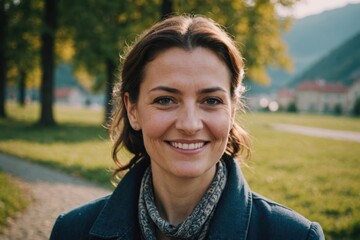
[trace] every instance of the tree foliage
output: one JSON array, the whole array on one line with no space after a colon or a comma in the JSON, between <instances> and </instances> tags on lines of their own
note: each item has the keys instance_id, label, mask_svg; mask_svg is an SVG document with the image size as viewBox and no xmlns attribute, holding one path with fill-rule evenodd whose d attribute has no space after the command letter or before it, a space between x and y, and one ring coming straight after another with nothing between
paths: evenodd
<instances>
[{"instance_id":1,"label":"tree foliage","mask_svg":"<svg viewBox=\"0 0 360 240\"><path fill-rule=\"evenodd\" d=\"M8 60L7 63L7 80L13 83L19 85L19 92L20 96L19 103L23 106L25 99L25 92L26 82L35 81L30 78L39 66L39 52L40 44L39 31L41 20L40 18L41 14L41 5L39 2L27 0L29 1L20 1L16 4L12 1L11 14L8 23L8 34L7 32L8 39L6 47Z\"/></svg>"},{"instance_id":2,"label":"tree foliage","mask_svg":"<svg viewBox=\"0 0 360 240\"><path fill-rule=\"evenodd\" d=\"M284 42L281 38L281 31L287 30L290 19L283 19L278 16L277 7L290 7L297 1L293 0L281 0L275 1L265 0L243 1L230 0L184 1L174 1L174 12L181 12L200 14L210 17L221 24L232 35L244 57L247 70L246 75L249 80L264 84L270 84L270 79L266 72L269 66L291 70L292 66L291 58L288 55L286 46Z\"/></svg>"},{"instance_id":3,"label":"tree foliage","mask_svg":"<svg viewBox=\"0 0 360 240\"><path fill-rule=\"evenodd\" d=\"M94 86L104 86L103 83L107 83L107 104L110 99L111 90L114 80L115 69L118 64L118 54L126 47L126 43L132 41L136 35L150 25L160 19L160 12L163 17L171 12L201 14L212 18L225 27L239 44L240 49L246 61L247 71L247 78L260 83L267 84L270 80L266 72L267 67L272 66L278 67L291 68L291 61L287 54L286 47L280 36L281 30L285 28L287 21L279 18L276 11L277 6L289 7L296 1L292 0L272 1L268 0L246 1L222 0L213 1L209 0L205 1L189 0L191 1L175 0L151 1L132 1L128 0L122 1L96 1L87 0L80 3L74 3L71 9L67 12L67 16L77 16L76 21L71 17L65 25L70 27L70 35L74 37L75 61L76 68L88 71L96 78ZM110 112L109 104L106 113Z\"/></svg>"},{"instance_id":4,"label":"tree foliage","mask_svg":"<svg viewBox=\"0 0 360 240\"><path fill-rule=\"evenodd\" d=\"M136 32L140 32L144 28L155 22L159 15L159 11L153 8L155 4L150 1L133 1L129 0L117 1L100 1L86 0L78 3L73 2L71 9L67 11L67 15L62 18L63 23L69 36L73 38L75 52L73 62L78 72L82 72L84 77L84 71L89 72L94 78L95 82L93 86L100 88L106 86L106 118L110 115L111 109L110 100L113 86L117 72L116 70L119 63L119 55L126 46L127 41L131 41L136 37ZM63 6L67 6L66 0L63 0ZM75 23L72 16L77 16Z\"/></svg>"},{"instance_id":5,"label":"tree foliage","mask_svg":"<svg viewBox=\"0 0 360 240\"><path fill-rule=\"evenodd\" d=\"M3 10L0 18L6 18L5 24L1 24L5 28L4 34L0 34L3 42L0 44L3 49L4 54L0 54L3 58L2 62L4 63L4 73L1 78L2 85L0 97L5 97L6 87L8 84L13 86L18 85L19 87L19 102L22 106L25 101L25 93L26 85L37 85L34 83L40 81L33 76L39 76L39 65L40 33L41 27L42 1L29 0L25 1L17 0L3 0L0 4ZM0 103L0 108L5 108L5 102Z\"/></svg>"},{"instance_id":6,"label":"tree foliage","mask_svg":"<svg viewBox=\"0 0 360 240\"><path fill-rule=\"evenodd\" d=\"M13 50L8 58L6 71L13 74L18 80L22 72L28 76L34 76L34 72L38 72L42 68L42 105L46 112L41 114L41 120L47 115L49 122L53 122L51 109L53 98L53 69L55 65L55 59L71 61L77 73L86 84L98 89L106 89L106 117L112 111L109 104L113 84L118 74L119 56L136 37L139 33L171 12L180 13L201 14L212 18L223 26L233 37L237 41L246 63L246 75L248 79L265 84L271 82L265 70L270 66L291 68L291 61L287 54L286 47L280 36L288 21L280 18L277 14L277 7L281 6L286 7L292 6L296 0L190 0L124 0L118 1L96 0L84 0L80 1L62 0L57 1L43 0L1 0L2 13L10 14L10 6L19 8L11 8L14 13L9 26L6 18L0 17L0 33L5 29L10 32L9 49ZM5 49L0 43L0 78L2 85L5 80L1 71L5 62L1 57ZM55 8L49 10L49 5ZM48 11L54 11L50 15ZM1 42L6 38L2 37Z\"/></svg>"},{"instance_id":7,"label":"tree foliage","mask_svg":"<svg viewBox=\"0 0 360 240\"><path fill-rule=\"evenodd\" d=\"M7 1L3 0L1 0L0 3L0 118L4 118L6 117L5 106L5 100L6 80L6 48L7 34L8 16L6 8Z\"/></svg>"}]
</instances>

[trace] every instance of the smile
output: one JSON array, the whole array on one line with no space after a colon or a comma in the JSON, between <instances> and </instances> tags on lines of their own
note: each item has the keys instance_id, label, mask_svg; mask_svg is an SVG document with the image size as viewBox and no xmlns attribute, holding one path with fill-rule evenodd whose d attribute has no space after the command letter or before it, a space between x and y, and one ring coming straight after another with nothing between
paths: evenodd
<instances>
[{"instance_id":1,"label":"smile","mask_svg":"<svg viewBox=\"0 0 360 240\"><path fill-rule=\"evenodd\" d=\"M170 145L176 148L184 150L195 150L201 148L205 145L205 142L191 143L187 144L189 143L182 143L174 142L170 142Z\"/></svg>"}]
</instances>

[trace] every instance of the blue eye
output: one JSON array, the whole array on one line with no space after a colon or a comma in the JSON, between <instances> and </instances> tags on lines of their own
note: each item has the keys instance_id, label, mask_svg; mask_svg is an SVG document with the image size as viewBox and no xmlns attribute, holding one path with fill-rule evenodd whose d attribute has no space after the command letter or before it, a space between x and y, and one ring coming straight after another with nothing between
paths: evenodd
<instances>
[{"instance_id":1,"label":"blue eye","mask_svg":"<svg viewBox=\"0 0 360 240\"><path fill-rule=\"evenodd\" d=\"M166 105L173 104L174 102L172 98L170 97L159 97L155 99L154 102L154 103L162 105Z\"/></svg>"},{"instance_id":2,"label":"blue eye","mask_svg":"<svg viewBox=\"0 0 360 240\"><path fill-rule=\"evenodd\" d=\"M205 99L204 103L210 105L217 105L222 103L221 99L220 99L216 97L210 97L206 99Z\"/></svg>"}]
</instances>

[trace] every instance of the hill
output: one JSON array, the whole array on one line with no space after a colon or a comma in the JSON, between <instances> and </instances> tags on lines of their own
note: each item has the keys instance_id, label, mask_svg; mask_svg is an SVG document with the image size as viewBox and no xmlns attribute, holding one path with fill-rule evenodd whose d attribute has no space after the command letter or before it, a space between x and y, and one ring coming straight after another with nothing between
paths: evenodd
<instances>
[{"instance_id":1,"label":"hill","mask_svg":"<svg viewBox=\"0 0 360 240\"><path fill-rule=\"evenodd\" d=\"M282 70L274 69L269 69L268 72L272 80L271 86L267 87L262 86L251 83L246 84L250 89L249 93L266 93L273 92L281 87L286 85L293 79L320 59L329 54L334 49L340 45L360 31L360 4L349 4L344 7L324 12L320 14L314 15L299 19L294 20L292 28L289 32L283 34L283 40L287 43L290 55L293 59L295 71L294 72L288 73Z\"/></svg>"},{"instance_id":2,"label":"hill","mask_svg":"<svg viewBox=\"0 0 360 240\"><path fill-rule=\"evenodd\" d=\"M339 47L313 65L307 70L297 77L292 81L291 80L290 86L297 86L300 82L311 79L324 79L330 82L341 82L348 85L353 83L353 81L360 77L360 32L354 36L344 43Z\"/></svg>"},{"instance_id":3,"label":"hill","mask_svg":"<svg viewBox=\"0 0 360 240\"><path fill-rule=\"evenodd\" d=\"M289 46L290 54L294 57L296 65L296 72L300 72L306 69L311 64L315 62L348 39L360 31L360 19L360 4L350 4L342 8L328 11L321 14L311 16L295 21L291 32L284 34L283 37Z\"/></svg>"}]
</instances>

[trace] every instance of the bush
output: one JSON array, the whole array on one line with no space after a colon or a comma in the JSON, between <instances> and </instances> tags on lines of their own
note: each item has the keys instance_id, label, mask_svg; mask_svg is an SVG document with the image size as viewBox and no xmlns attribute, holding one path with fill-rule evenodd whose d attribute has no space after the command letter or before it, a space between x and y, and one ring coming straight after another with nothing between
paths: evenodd
<instances>
[{"instance_id":1,"label":"bush","mask_svg":"<svg viewBox=\"0 0 360 240\"><path fill-rule=\"evenodd\" d=\"M356 116L360 116L360 97L358 97L355 102L353 110L353 115Z\"/></svg>"},{"instance_id":2,"label":"bush","mask_svg":"<svg viewBox=\"0 0 360 240\"><path fill-rule=\"evenodd\" d=\"M290 103L287 109L287 112L296 113L297 111L297 107L295 103L296 102L291 102L293 103Z\"/></svg>"},{"instance_id":3,"label":"bush","mask_svg":"<svg viewBox=\"0 0 360 240\"><path fill-rule=\"evenodd\" d=\"M342 106L339 104L337 104L334 109L334 114L337 115L341 115L343 111L342 110Z\"/></svg>"}]
</instances>

